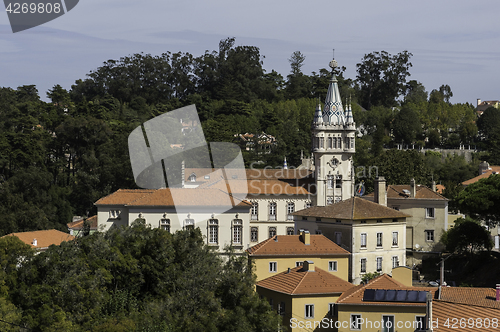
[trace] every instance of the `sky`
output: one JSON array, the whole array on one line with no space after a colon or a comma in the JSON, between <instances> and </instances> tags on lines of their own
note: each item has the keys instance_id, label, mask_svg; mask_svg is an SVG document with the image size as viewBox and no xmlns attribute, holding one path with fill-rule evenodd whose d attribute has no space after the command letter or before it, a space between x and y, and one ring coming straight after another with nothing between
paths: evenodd
<instances>
[{"instance_id":1,"label":"sky","mask_svg":"<svg viewBox=\"0 0 500 332\"><path fill-rule=\"evenodd\" d=\"M142 52L157 55L166 52L188 52L197 57L207 51L217 50L219 41L228 37L236 37L236 45L255 46L260 49L266 71L276 70L285 77L290 73L289 58L294 51L299 51L307 57L301 71L308 75L328 66L334 48L336 61L347 68L345 76L355 79L357 65L366 53L385 50L393 55L406 50L413 54L409 78L421 82L428 92L446 83L453 91L452 103L469 103L476 105L476 100L500 100L497 81L500 76L500 35L499 24L500 0L423 0L419 1L397 0L354 0L346 1L324 0L299 1L295 0L166 0L133 1L129 0L81 0L73 9L55 20L22 32L12 33L5 8L0 3L0 87L12 87L35 84L42 99L47 100L46 92L57 84L69 90L77 79L84 79L89 72L98 68L105 61Z\"/></svg>"}]
</instances>

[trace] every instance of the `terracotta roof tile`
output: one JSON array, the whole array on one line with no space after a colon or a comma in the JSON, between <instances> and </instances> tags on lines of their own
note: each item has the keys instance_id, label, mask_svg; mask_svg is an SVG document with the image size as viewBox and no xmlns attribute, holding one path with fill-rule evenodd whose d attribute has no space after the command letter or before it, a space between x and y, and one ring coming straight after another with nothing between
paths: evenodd
<instances>
[{"instance_id":1,"label":"terracotta roof tile","mask_svg":"<svg viewBox=\"0 0 500 332\"><path fill-rule=\"evenodd\" d=\"M156 190L142 189L120 189L115 192L98 200L95 204L98 205L125 205L133 202L154 192Z\"/></svg>"},{"instance_id":2,"label":"terracotta roof tile","mask_svg":"<svg viewBox=\"0 0 500 332\"><path fill-rule=\"evenodd\" d=\"M496 318L498 323L500 320L500 311L499 309L455 303L441 300L434 300L432 306L433 321L439 323L434 327L433 331L438 332L453 332L462 331L473 332L494 331L498 331L498 324L496 328L492 326L492 320ZM460 325L461 320L465 320L466 326L462 328ZM474 324L469 325L469 319L474 319ZM486 322L489 327L484 327ZM454 324L455 318L457 323L458 324ZM480 322L481 326L477 323Z\"/></svg>"},{"instance_id":3,"label":"terracotta roof tile","mask_svg":"<svg viewBox=\"0 0 500 332\"><path fill-rule=\"evenodd\" d=\"M364 199L358 197L354 197L343 201L323 207L315 206L293 213L293 215L300 216L319 217L336 219L353 220L378 219L391 218L402 218L409 217L409 215Z\"/></svg>"},{"instance_id":4,"label":"terracotta roof tile","mask_svg":"<svg viewBox=\"0 0 500 332\"><path fill-rule=\"evenodd\" d=\"M323 235L310 235L310 245L306 245L300 240L300 235L278 235L265 240L247 250L249 256L254 256L299 255L309 256L312 255L332 255L334 254L349 255L348 251L342 248L332 241Z\"/></svg>"},{"instance_id":5,"label":"terracotta roof tile","mask_svg":"<svg viewBox=\"0 0 500 332\"><path fill-rule=\"evenodd\" d=\"M257 282L257 287L260 287L287 294L295 295L314 294L324 294L341 293L352 287L352 284L328 272L316 267L314 271L304 271L303 267L299 266L290 270L290 272L286 271Z\"/></svg>"},{"instance_id":6,"label":"terracotta roof tile","mask_svg":"<svg viewBox=\"0 0 500 332\"><path fill-rule=\"evenodd\" d=\"M311 176L313 172L307 169L247 169L246 171L248 180L258 179L265 180L265 179L270 180L289 179L287 180L294 179L302 179Z\"/></svg>"},{"instance_id":7,"label":"terracotta roof tile","mask_svg":"<svg viewBox=\"0 0 500 332\"><path fill-rule=\"evenodd\" d=\"M75 237L67 233L66 233L53 229L51 230L43 230L27 232L12 233L4 236L15 236L25 243L29 245L33 248L46 248L53 244L58 245L65 241L72 241ZM33 243L35 238L38 241L36 247Z\"/></svg>"},{"instance_id":8,"label":"terracotta roof tile","mask_svg":"<svg viewBox=\"0 0 500 332\"><path fill-rule=\"evenodd\" d=\"M425 303L392 302L363 302L364 291L367 289L386 289L409 290L429 291L433 293L438 289L434 287L408 287L392 278L386 274L384 274L371 280L367 284L355 286L342 294L337 301L337 303L344 304L356 304L379 305L406 305L425 306Z\"/></svg>"},{"instance_id":9,"label":"terracotta roof tile","mask_svg":"<svg viewBox=\"0 0 500 332\"><path fill-rule=\"evenodd\" d=\"M67 224L67 227L71 229L82 229L85 221L85 219L82 219L74 222L72 222ZM97 215L96 215L86 219L90 224L90 228L93 229L97 229Z\"/></svg>"},{"instance_id":10,"label":"terracotta roof tile","mask_svg":"<svg viewBox=\"0 0 500 332\"><path fill-rule=\"evenodd\" d=\"M470 184L474 183L482 179L487 178L492 175L496 175L500 173L500 166L490 166L490 170L488 170L484 173L480 175L466 181L462 182L462 185L466 186Z\"/></svg>"},{"instance_id":11,"label":"terracotta roof tile","mask_svg":"<svg viewBox=\"0 0 500 332\"><path fill-rule=\"evenodd\" d=\"M496 302L496 290L491 288L463 287L443 287L440 296L440 300L450 302L480 306L500 309L500 302Z\"/></svg>"},{"instance_id":12,"label":"terracotta roof tile","mask_svg":"<svg viewBox=\"0 0 500 332\"><path fill-rule=\"evenodd\" d=\"M416 199L430 199L447 200L446 198L438 193L427 187L422 185L417 185L416 190ZM410 197L403 192L406 190L411 191L411 185L387 185L387 198L398 198L405 199ZM371 193L366 195L368 197L373 197L375 193Z\"/></svg>"}]
</instances>

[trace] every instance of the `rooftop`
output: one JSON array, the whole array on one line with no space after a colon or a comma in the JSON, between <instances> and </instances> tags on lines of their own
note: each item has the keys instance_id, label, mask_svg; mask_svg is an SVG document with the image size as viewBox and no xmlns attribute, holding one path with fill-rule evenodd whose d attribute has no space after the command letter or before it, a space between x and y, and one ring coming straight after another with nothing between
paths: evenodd
<instances>
[{"instance_id":1,"label":"rooftop","mask_svg":"<svg viewBox=\"0 0 500 332\"><path fill-rule=\"evenodd\" d=\"M82 229L85 221L85 219L83 219L82 219L67 224L68 228L71 229ZM93 229L97 229L97 215L96 215L86 219L87 222L90 224L90 228Z\"/></svg>"},{"instance_id":2,"label":"rooftop","mask_svg":"<svg viewBox=\"0 0 500 332\"><path fill-rule=\"evenodd\" d=\"M454 332L461 330L471 332L495 331L498 329L493 327L491 319L500 318L500 309L488 308L479 306L456 303L440 300L434 300L432 306L433 321L438 321L438 326L432 330L438 332ZM473 318L475 322L481 321L482 325L476 324L466 325L467 328L458 328L458 327L462 318L465 318L467 324L469 318ZM490 327L488 329L482 324L486 324ZM452 323L457 321L458 325ZM448 319L449 324L445 324Z\"/></svg>"},{"instance_id":3,"label":"rooftop","mask_svg":"<svg viewBox=\"0 0 500 332\"><path fill-rule=\"evenodd\" d=\"M500 302L496 301L496 290L492 288L464 287L443 287L440 294L440 300L462 304L486 307L500 309Z\"/></svg>"},{"instance_id":4,"label":"rooftop","mask_svg":"<svg viewBox=\"0 0 500 332\"><path fill-rule=\"evenodd\" d=\"M409 215L364 199L358 197L354 197L343 201L323 207L315 206L292 213L296 216L315 217L331 218L333 219L356 220L374 219L395 218L404 218L409 217Z\"/></svg>"},{"instance_id":5,"label":"rooftop","mask_svg":"<svg viewBox=\"0 0 500 332\"><path fill-rule=\"evenodd\" d=\"M349 255L348 251L342 248L332 241L323 235L310 235L310 244L306 245L301 239L301 235L276 235L257 244L247 250L249 256L260 256L291 255L289 256L302 255L306 256L315 255Z\"/></svg>"},{"instance_id":6,"label":"rooftop","mask_svg":"<svg viewBox=\"0 0 500 332\"><path fill-rule=\"evenodd\" d=\"M387 198L396 199L400 198L401 199L407 199L411 197L404 191L411 192L411 185L387 185ZM416 199L430 199L443 200L447 200L446 198L438 193L427 187L422 185L416 185ZM375 197L373 192L365 196L367 197Z\"/></svg>"},{"instance_id":7,"label":"rooftop","mask_svg":"<svg viewBox=\"0 0 500 332\"><path fill-rule=\"evenodd\" d=\"M352 284L336 276L317 267L316 266L315 271L305 271L303 267L301 266L283 272L260 281L257 283L257 287L261 287L282 293L293 295L342 293L352 287Z\"/></svg>"},{"instance_id":8,"label":"rooftop","mask_svg":"<svg viewBox=\"0 0 500 332\"><path fill-rule=\"evenodd\" d=\"M500 174L500 166L490 166L488 170L482 174L466 181L462 182L462 185L466 186L476 182L482 179L488 178L489 176L494 175Z\"/></svg>"},{"instance_id":9,"label":"rooftop","mask_svg":"<svg viewBox=\"0 0 500 332\"><path fill-rule=\"evenodd\" d=\"M51 245L59 245L63 242L68 241L75 239L75 237L67 233L66 233L53 229L49 230L44 230L25 232L11 233L4 236L15 236L25 243L29 245L33 248L44 249L42 248L47 248ZM34 243L36 238L36 246Z\"/></svg>"}]
</instances>

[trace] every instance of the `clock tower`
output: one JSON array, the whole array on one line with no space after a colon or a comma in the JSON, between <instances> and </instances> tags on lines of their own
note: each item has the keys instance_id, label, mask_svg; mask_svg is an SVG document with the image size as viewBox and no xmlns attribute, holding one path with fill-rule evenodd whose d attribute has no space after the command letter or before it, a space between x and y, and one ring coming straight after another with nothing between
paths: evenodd
<instances>
[{"instance_id":1,"label":"clock tower","mask_svg":"<svg viewBox=\"0 0 500 332\"><path fill-rule=\"evenodd\" d=\"M324 206L348 199L354 196L354 183L353 156L355 152L355 136L356 128L352 114L352 109L350 103L345 111L344 109L338 87L338 82L333 71L338 65L336 61L332 60L329 65L332 69L332 77L328 89L323 109L322 111L319 103L316 109L312 126L312 147L314 158L316 190L316 200L315 205L320 206Z\"/></svg>"}]
</instances>

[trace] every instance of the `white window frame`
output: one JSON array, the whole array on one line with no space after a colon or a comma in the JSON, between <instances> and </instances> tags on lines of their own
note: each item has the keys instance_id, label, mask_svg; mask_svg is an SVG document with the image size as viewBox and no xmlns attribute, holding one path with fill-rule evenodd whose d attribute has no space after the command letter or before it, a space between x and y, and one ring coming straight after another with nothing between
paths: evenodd
<instances>
[{"instance_id":1,"label":"white window frame","mask_svg":"<svg viewBox=\"0 0 500 332\"><path fill-rule=\"evenodd\" d=\"M258 220L258 202L252 202L251 213L251 220Z\"/></svg>"},{"instance_id":2,"label":"white window frame","mask_svg":"<svg viewBox=\"0 0 500 332\"><path fill-rule=\"evenodd\" d=\"M295 264L296 267L303 266L303 261L296 261Z\"/></svg>"},{"instance_id":3,"label":"white window frame","mask_svg":"<svg viewBox=\"0 0 500 332\"><path fill-rule=\"evenodd\" d=\"M314 304L305 304L305 312L304 317L307 319L314 319Z\"/></svg>"},{"instance_id":4,"label":"white window frame","mask_svg":"<svg viewBox=\"0 0 500 332\"><path fill-rule=\"evenodd\" d=\"M184 219L184 229L194 229L194 223L195 223L194 219L188 218L186 219Z\"/></svg>"},{"instance_id":5,"label":"white window frame","mask_svg":"<svg viewBox=\"0 0 500 332\"><path fill-rule=\"evenodd\" d=\"M425 210L425 215L427 219L435 219L435 208L433 207L426 207Z\"/></svg>"},{"instance_id":6,"label":"white window frame","mask_svg":"<svg viewBox=\"0 0 500 332\"><path fill-rule=\"evenodd\" d=\"M377 232L376 237L376 247L378 248L382 248L383 246L383 233L381 232Z\"/></svg>"},{"instance_id":7,"label":"white window frame","mask_svg":"<svg viewBox=\"0 0 500 332\"><path fill-rule=\"evenodd\" d=\"M365 258L360 258L360 273L362 274L366 273L367 269L367 259Z\"/></svg>"},{"instance_id":8,"label":"white window frame","mask_svg":"<svg viewBox=\"0 0 500 332\"><path fill-rule=\"evenodd\" d=\"M425 230L425 238L426 242L434 242L435 240L435 235L434 230ZM429 239L430 238L432 239Z\"/></svg>"},{"instance_id":9,"label":"white window frame","mask_svg":"<svg viewBox=\"0 0 500 332\"><path fill-rule=\"evenodd\" d=\"M334 189L335 185L334 184L334 175L327 175L327 189Z\"/></svg>"},{"instance_id":10,"label":"white window frame","mask_svg":"<svg viewBox=\"0 0 500 332\"><path fill-rule=\"evenodd\" d=\"M392 234L392 247L398 247L399 243L399 235L397 231L393 231Z\"/></svg>"},{"instance_id":11,"label":"white window frame","mask_svg":"<svg viewBox=\"0 0 500 332\"><path fill-rule=\"evenodd\" d=\"M250 242L258 242L258 227L254 226L252 227L250 227Z\"/></svg>"},{"instance_id":12,"label":"white window frame","mask_svg":"<svg viewBox=\"0 0 500 332\"><path fill-rule=\"evenodd\" d=\"M276 273L277 271L277 262L275 261L271 261L273 262L269 262L269 272L272 273Z\"/></svg>"},{"instance_id":13,"label":"white window frame","mask_svg":"<svg viewBox=\"0 0 500 332\"><path fill-rule=\"evenodd\" d=\"M367 233L361 233L360 236L360 248L362 249L366 249L367 247Z\"/></svg>"},{"instance_id":14,"label":"white window frame","mask_svg":"<svg viewBox=\"0 0 500 332\"><path fill-rule=\"evenodd\" d=\"M397 256L392 256L392 265L393 269L397 267L399 267L399 257Z\"/></svg>"},{"instance_id":15,"label":"white window frame","mask_svg":"<svg viewBox=\"0 0 500 332\"><path fill-rule=\"evenodd\" d=\"M287 235L294 235L295 233L295 228L292 226L286 228Z\"/></svg>"},{"instance_id":16,"label":"white window frame","mask_svg":"<svg viewBox=\"0 0 500 332\"><path fill-rule=\"evenodd\" d=\"M208 228L209 228L208 237L209 238L208 241L209 244L218 244L219 236L219 223L218 219L209 219Z\"/></svg>"},{"instance_id":17,"label":"white window frame","mask_svg":"<svg viewBox=\"0 0 500 332\"><path fill-rule=\"evenodd\" d=\"M164 230L165 230L170 233L171 228L171 223L170 219L166 218L162 218L161 220L160 218L160 223L159 227Z\"/></svg>"},{"instance_id":18,"label":"white window frame","mask_svg":"<svg viewBox=\"0 0 500 332\"><path fill-rule=\"evenodd\" d=\"M350 330L361 330L362 324L362 316L361 314L357 314L351 313L350 316Z\"/></svg>"},{"instance_id":19,"label":"white window frame","mask_svg":"<svg viewBox=\"0 0 500 332\"><path fill-rule=\"evenodd\" d=\"M269 238L271 238L276 235L277 235L277 228L275 226L271 226L268 228Z\"/></svg>"},{"instance_id":20,"label":"white window frame","mask_svg":"<svg viewBox=\"0 0 500 332\"><path fill-rule=\"evenodd\" d=\"M233 243L238 245L242 245L243 241L243 223L241 219L235 219L233 220L233 224L232 235Z\"/></svg>"},{"instance_id":21,"label":"white window frame","mask_svg":"<svg viewBox=\"0 0 500 332\"><path fill-rule=\"evenodd\" d=\"M287 220L293 220L293 215L290 215L295 212L295 203L293 202L288 202L287 205Z\"/></svg>"},{"instance_id":22,"label":"white window frame","mask_svg":"<svg viewBox=\"0 0 500 332\"><path fill-rule=\"evenodd\" d=\"M381 272L383 269L383 258L382 256L378 256L377 258L376 256L376 270L377 272Z\"/></svg>"},{"instance_id":23,"label":"white window frame","mask_svg":"<svg viewBox=\"0 0 500 332\"><path fill-rule=\"evenodd\" d=\"M109 219L119 219L121 214L121 210L117 209L114 209L109 211Z\"/></svg>"},{"instance_id":24,"label":"white window frame","mask_svg":"<svg viewBox=\"0 0 500 332\"><path fill-rule=\"evenodd\" d=\"M277 203L275 202L270 202L269 205L269 220L274 221L276 220L277 212Z\"/></svg>"},{"instance_id":25,"label":"white window frame","mask_svg":"<svg viewBox=\"0 0 500 332\"><path fill-rule=\"evenodd\" d=\"M328 268L330 272L337 272L338 270L338 261L329 261L328 264Z\"/></svg>"}]
</instances>

